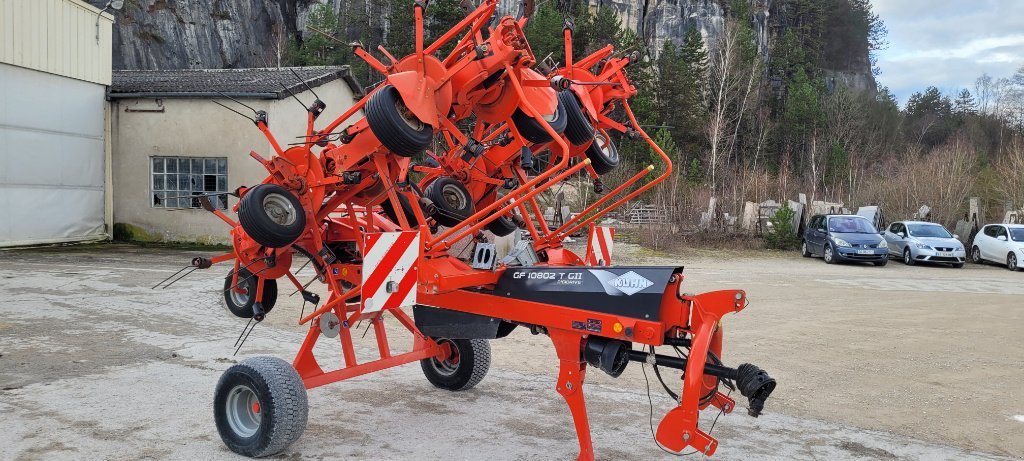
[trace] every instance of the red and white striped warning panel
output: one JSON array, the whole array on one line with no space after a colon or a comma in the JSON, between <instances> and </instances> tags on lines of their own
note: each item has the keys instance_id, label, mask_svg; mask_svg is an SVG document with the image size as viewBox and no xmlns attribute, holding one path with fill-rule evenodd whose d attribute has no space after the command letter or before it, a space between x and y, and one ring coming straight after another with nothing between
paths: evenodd
<instances>
[{"instance_id":1,"label":"red and white striped warning panel","mask_svg":"<svg viewBox=\"0 0 1024 461\"><path fill-rule=\"evenodd\" d=\"M614 228L597 226L592 228L589 238L587 260L588 264L595 266L608 266L612 264L612 258L614 246Z\"/></svg>"},{"instance_id":2,"label":"red and white striped warning panel","mask_svg":"<svg viewBox=\"0 0 1024 461\"><path fill-rule=\"evenodd\" d=\"M419 231L400 232L369 233L364 235L364 255L362 269L361 304L363 312L376 312L388 309L410 306L416 303L418 261L421 251Z\"/></svg>"}]
</instances>

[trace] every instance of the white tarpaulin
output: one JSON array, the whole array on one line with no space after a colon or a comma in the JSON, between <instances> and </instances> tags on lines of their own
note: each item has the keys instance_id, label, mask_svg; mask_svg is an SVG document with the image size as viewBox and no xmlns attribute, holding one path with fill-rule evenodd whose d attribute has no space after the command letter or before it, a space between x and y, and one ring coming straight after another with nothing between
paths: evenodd
<instances>
[{"instance_id":1,"label":"white tarpaulin","mask_svg":"<svg viewBox=\"0 0 1024 461\"><path fill-rule=\"evenodd\" d=\"M4 64L0 64L0 187L0 246L75 241L93 239L104 235L104 126L105 86Z\"/></svg>"}]
</instances>

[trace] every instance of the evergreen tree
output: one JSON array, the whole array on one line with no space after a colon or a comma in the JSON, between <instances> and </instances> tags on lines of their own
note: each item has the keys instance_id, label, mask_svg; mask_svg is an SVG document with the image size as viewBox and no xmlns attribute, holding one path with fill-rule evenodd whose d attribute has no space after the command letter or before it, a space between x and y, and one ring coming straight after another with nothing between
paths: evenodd
<instances>
[{"instance_id":1,"label":"evergreen tree","mask_svg":"<svg viewBox=\"0 0 1024 461\"><path fill-rule=\"evenodd\" d=\"M954 114L961 118L971 115L977 114L978 108L975 99L968 89L965 88L960 91L954 103L953 110Z\"/></svg>"}]
</instances>

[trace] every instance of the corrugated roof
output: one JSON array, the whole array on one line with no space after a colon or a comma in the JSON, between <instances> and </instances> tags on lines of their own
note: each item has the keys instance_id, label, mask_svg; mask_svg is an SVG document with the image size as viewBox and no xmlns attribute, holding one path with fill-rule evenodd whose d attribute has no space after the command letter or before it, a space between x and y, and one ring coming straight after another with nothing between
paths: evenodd
<instances>
[{"instance_id":1,"label":"corrugated roof","mask_svg":"<svg viewBox=\"0 0 1024 461\"><path fill-rule=\"evenodd\" d=\"M286 87L296 94L306 90L306 85L314 88L337 79L344 79L357 97L361 94L361 90L351 75L348 66L323 66L315 67L229 69L182 69L160 70L113 70L113 81L108 91L109 98L160 97L204 98L209 97L220 97L219 92L235 97L278 99L289 97Z\"/></svg>"}]
</instances>

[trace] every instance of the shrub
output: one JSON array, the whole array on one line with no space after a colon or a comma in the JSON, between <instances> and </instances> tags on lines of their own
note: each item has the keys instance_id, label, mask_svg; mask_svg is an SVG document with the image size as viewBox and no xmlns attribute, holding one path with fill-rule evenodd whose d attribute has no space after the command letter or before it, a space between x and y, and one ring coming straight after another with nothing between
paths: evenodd
<instances>
[{"instance_id":1,"label":"shrub","mask_svg":"<svg viewBox=\"0 0 1024 461\"><path fill-rule=\"evenodd\" d=\"M766 247L774 249L787 250L797 248L800 242L792 223L796 212L786 203L769 219L770 226L765 235L765 241Z\"/></svg>"}]
</instances>

